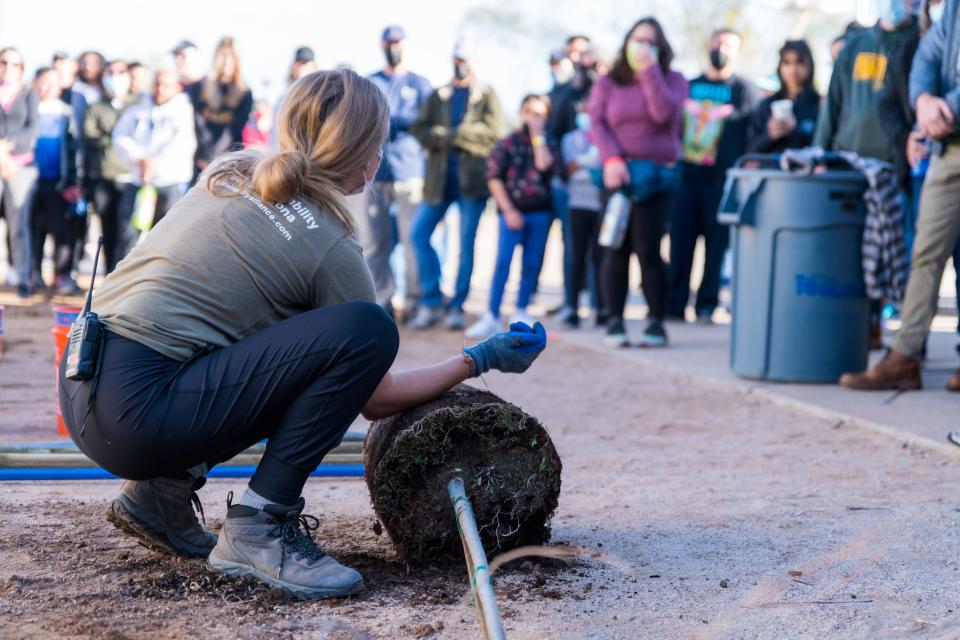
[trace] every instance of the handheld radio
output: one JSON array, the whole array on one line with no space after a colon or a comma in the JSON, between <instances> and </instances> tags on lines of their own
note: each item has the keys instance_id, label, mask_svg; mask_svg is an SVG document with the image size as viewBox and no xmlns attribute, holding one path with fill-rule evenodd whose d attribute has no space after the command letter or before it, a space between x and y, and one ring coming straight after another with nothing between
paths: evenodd
<instances>
[{"instance_id":1,"label":"handheld radio","mask_svg":"<svg viewBox=\"0 0 960 640\"><path fill-rule=\"evenodd\" d=\"M82 311L71 327L67 349L66 360L65 377L70 380L81 381L91 379L95 374L104 332L104 328L97 315L91 311L94 284L97 272L98 262L103 243L102 235L98 240L97 250L94 259L90 288Z\"/></svg>"}]
</instances>

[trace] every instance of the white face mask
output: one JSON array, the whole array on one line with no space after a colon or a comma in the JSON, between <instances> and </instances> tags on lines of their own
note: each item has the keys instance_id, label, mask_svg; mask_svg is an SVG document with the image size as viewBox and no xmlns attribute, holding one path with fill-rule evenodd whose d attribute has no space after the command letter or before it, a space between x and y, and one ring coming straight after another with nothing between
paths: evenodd
<instances>
[{"instance_id":1,"label":"white face mask","mask_svg":"<svg viewBox=\"0 0 960 640\"><path fill-rule=\"evenodd\" d=\"M368 178L367 175L367 169L365 166L362 171L364 180L363 184L358 189L347 194L348 195L356 195L364 192L371 185L375 178L377 170L374 170L373 175ZM382 148L378 153L377 167L379 168L380 162L382 161L383 153Z\"/></svg>"},{"instance_id":2,"label":"white face mask","mask_svg":"<svg viewBox=\"0 0 960 640\"><path fill-rule=\"evenodd\" d=\"M929 7L929 15L932 25L939 23L943 16L946 4L946 0L942 0L939 4L933 5Z\"/></svg>"},{"instance_id":3,"label":"white face mask","mask_svg":"<svg viewBox=\"0 0 960 640\"><path fill-rule=\"evenodd\" d=\"M126 74L116 75L110 74L104 76L103 81L104 88L109 95L115 97L124 96L129 92L131 81L130 76Z\"/></svg>"}]
</instances>

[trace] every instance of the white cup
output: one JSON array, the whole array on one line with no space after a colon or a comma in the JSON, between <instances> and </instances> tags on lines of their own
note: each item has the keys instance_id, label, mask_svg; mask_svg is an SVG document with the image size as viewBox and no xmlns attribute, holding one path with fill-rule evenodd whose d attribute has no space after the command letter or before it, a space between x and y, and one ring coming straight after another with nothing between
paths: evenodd
<instances>
[{"instance_id":1,"label":"white cup","mask_svg":"<svg viewBox=\"0 0 960 640\"><path fill-rule=\"evenodd\" d=\"M782 99L771 102L771 114L774 119L781 120L787 120L789 121L794 119L793 110L793 101L788 99Z\"/></svg>"}]
</instances>

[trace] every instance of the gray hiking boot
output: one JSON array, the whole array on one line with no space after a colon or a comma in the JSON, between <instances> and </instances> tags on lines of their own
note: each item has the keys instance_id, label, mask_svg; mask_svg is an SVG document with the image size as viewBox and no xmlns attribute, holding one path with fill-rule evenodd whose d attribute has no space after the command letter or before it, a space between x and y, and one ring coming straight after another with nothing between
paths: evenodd
<instances>
[{"instance_id":1,"label":"gray hiking boot","mask_svg":"<svg viewBox=\"0 0 960 640\"><path fill-rule=\"evenodd\" d=\"M156 478L143 481L125 481L118 496L111 501L106 518L122 531L136 538L144 546L154 551L183 557L202 558L207 556L217 543L217 535L205 530L198 520L194 508L203 516L202 506L195 491L204 485L206 478L195 479Z\"/></svg>"},{"instance_id":2,"label":"gray hiking boot","mask_svg":"<svg viewBox=\"0 0 960 640\"><path fill-rule=\"evenodd\" d=\"M232 493L228 498L228 511L217 545L206 560L209 569L235 577L252 576L292 597L300 599L314 599L349 596L363 588L363 577L354 570L340 564L328 555L315 543L310 532L318 528L319 522L315 517L301 514L305 503L302 497L294 507L267 505L262 510L244 505L232 505Z\"/></svg>"}]
</instances>

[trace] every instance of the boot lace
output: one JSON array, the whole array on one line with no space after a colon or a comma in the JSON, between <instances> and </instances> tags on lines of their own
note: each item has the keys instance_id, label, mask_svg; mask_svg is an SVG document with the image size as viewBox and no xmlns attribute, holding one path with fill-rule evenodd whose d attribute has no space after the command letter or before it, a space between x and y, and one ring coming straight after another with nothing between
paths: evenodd
<instances>
[{"instance_id":1,"label":"boot lace","mask_svg":"<svg viewBox=\"0 0 960 640\"><path fill-rule=\"evenodd\" d=\"M193 508L200 516L202 522L205 526L205 517L203 507L197 492L201 488L206 484L206 477L201 476L194 481L190 498L190 502ZM231 491L228 500L232 498L232 493Z\"/></svg>"},{"instance_id":2,"label":"boot lace","mask_svg":"<svg viewBox=\"0 0 960 640\"><path fill-rule=\"evenodd\" d=\"M203 507L198 495L195 491L191 493L190 500L191 504L196 512L199 513L202 522L205 526L205 517Z\"/></svg>"},{"instance_id":3,"label":"boot lace","mask_svg":"<svg viewBox=\"0 0 960 640\"><path fill-rule=\"evenodd\" d=\"M317 562L327 555L314 540L311 532L319 529L319 521L315 516L293 513L283 519L279 528L279 534L283 540L281 547L281 568L285 559L288 547L295 553L312 562Z\"/></svg>"}]
</instances>

